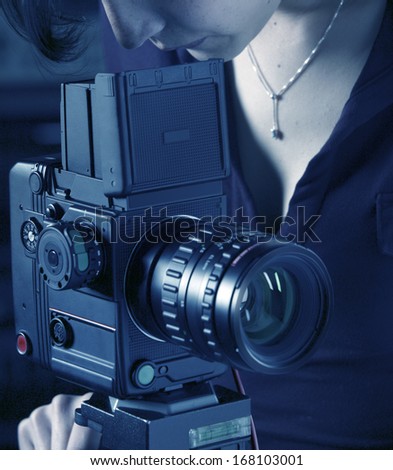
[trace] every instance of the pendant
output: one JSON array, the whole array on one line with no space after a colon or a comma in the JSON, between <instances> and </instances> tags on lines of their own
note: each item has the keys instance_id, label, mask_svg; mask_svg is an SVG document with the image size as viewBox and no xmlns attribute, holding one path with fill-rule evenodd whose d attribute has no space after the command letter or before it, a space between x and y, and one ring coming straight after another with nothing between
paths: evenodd
<instances>
[{"instance_id":1,"label":"pendant","mask_svg":"<svg viewBox=\"0 0 393 470\"><path fill-rule=\"evenodd\" d=\"M272 128L271 131L271 135L273 139L278 140L283 140L283 135L282 131L277 128Z\"/></svg>"},{"instance_id":2,"label":"pendant","mask_svg":"<svg viewBox=\"0 0 393 470\"><path fill-rule=\"evenodd\" d=\"M279 100L280 102L282 96L279 94L272 94L271 97L273 104L273 127L271 130L271 135L273 139L278 140L283 140L284 135L283 134L279 127L279 120L278 116L279 106Z\"/></svg>"}]
</instances>

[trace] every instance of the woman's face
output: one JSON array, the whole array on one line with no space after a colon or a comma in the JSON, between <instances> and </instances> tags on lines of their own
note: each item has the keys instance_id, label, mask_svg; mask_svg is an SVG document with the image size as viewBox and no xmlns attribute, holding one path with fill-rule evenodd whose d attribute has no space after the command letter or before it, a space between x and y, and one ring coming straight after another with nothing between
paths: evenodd
<instances>
[{"instance_id":1,"label":"woman's face","mask_svg":"<svg viewBox=\"0 0 393 470\"><path fill-rule=\"evenodd\" d=\"M118 42L126 48L134 48L139 46L149 39L158 47L163 50L185 47L196 59L203 60L211 58L223 58L228 60L238 55L263 27L280 4L282 0L101 0Z\"/></svg>"}]
</instances>

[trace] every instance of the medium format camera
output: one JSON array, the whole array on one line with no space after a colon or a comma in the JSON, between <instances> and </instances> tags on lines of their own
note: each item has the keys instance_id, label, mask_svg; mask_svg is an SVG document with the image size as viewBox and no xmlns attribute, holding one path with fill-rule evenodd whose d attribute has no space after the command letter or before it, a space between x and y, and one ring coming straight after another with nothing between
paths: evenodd
<instances>
[{"instance_id":1,"label":"medium format camera","mask_svg":"<svg viewBox=\"0 0 393 470\"><path fill-rule=\"evenodd\" d=\"M205 382L224 373L228 366L268 373L286 372L300 365L314 349L325 327L332 297L329 277L323 262L310 250L292 243L286 243L228 223L223 181L229 175L230 165L223 68L222 60L115 74L98 74L93 82L63 84L61 106L62 154L16 164L10 173L13 289L18 351L54 371L58 376L108 395L122 399L175 389L184 384Z\"/></svg>"}]
</instances>

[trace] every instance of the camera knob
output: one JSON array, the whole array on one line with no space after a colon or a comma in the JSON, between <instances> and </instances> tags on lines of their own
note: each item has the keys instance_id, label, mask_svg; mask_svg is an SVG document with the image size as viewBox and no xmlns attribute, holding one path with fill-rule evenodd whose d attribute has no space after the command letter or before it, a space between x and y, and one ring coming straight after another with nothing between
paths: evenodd
<instances>
[{"instance_id":1,"label":"camera knob","mask_svg":"<svg viewBox=\"0 0 393 470\"><path fill-rule=\"evenodd\" d=\"M73 336L73 332L71 327L69 323L64 318L60 317L56 317L51 320L49 327L50 329L50 335L53 342L56 346L67 348L72 344Z\"/></svg>"},{"instance_id":2,"label":"camera knob","mask_svg":"<svg viewBox=\"0 0 393 470\"><path fill-rule=\"evenodd\" d=\"M45 182L42 174L38 171L34 171L30 174L29 181L30 188L32 192L32 193L38 195L42 193L44 191L45 187Z\"/></svg>"},{"instance_id":3,"label":"camera knob","mask_svg":"<svg viewBox=\"0 0 393 470\"><path fill-rule=\"evenodd\" d=\"M56 220L60 220L64 213L62 208L59 204L55 203L50 203L45 210L45 214L48 219Z\"/></svg>"},{"instance_id":4,"label":"camera knob","mask_svg":"<svg viewBox=\"0 0 393 470\"><path fill-rule=\"evenodd\" d=\"M38 242L37 251L37 260L40 274L47 285L54 290L59 290L84 287L96 279L99 275L102 269L103 263L103 251L101 246L95 239L94 230L83 228L83 231L76 229L72 223L68 224L60 224L48 227L41 232Z\"/></svg>"},{"instance_id":5,"label":"camera knob","mask_svg":"<svg viewBox=\"0 0 393 470\"><path fill-rule=\"evenodd\" d=\"M31 253L35 253L37 246L39 234L42 228L38 221L33 218L26 220L22 225L21 230L21 239L24 247Z\"/></svg>"}]
</instances>

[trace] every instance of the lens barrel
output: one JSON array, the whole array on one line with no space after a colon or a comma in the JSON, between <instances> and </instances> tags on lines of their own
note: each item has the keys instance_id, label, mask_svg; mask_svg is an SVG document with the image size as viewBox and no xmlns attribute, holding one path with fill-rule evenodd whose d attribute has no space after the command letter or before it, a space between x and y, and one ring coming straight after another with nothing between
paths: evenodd
<instances>
[{"instance_id":1,"label":"lens barrel","mask_svg":"<svg viewBox=\"0 0 393 470\"><path fill-rule=\"evenodd\" d=\"M212 225L199 223L198 219L176 218L159 223L139 243L130 258L125 279L125 294L130 315L139 328L150 337L179 345L204 359L225 362L237 368L273 374L292 371L306 361L321 339L326 325L333 298L330 277L324 264L314 252L293 243L285 243L261 232L238 232L233 228L223 230Z\"/></svg>"}]
</instances>

